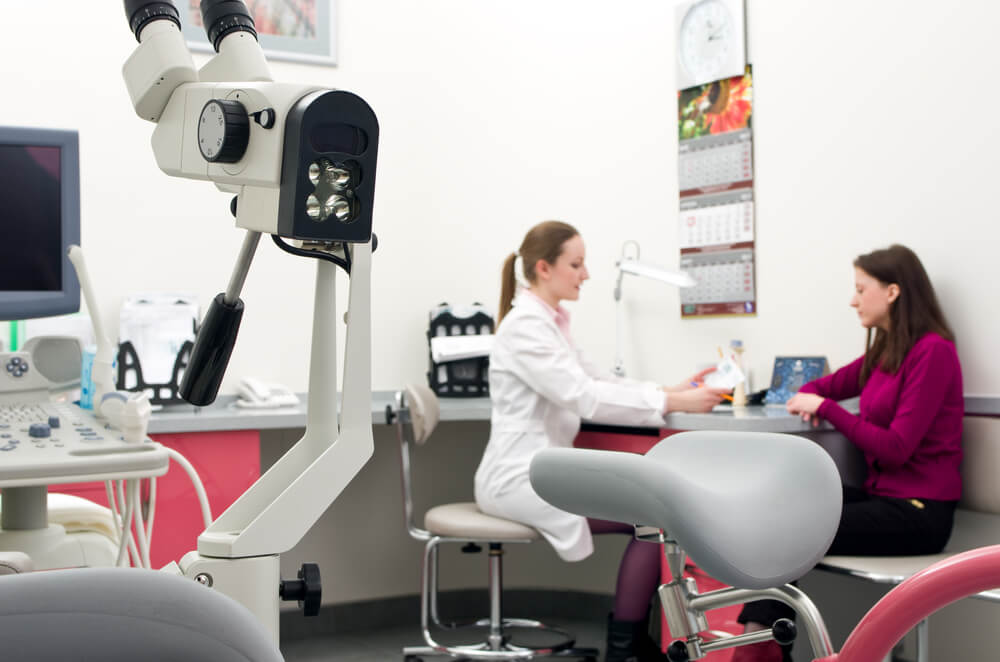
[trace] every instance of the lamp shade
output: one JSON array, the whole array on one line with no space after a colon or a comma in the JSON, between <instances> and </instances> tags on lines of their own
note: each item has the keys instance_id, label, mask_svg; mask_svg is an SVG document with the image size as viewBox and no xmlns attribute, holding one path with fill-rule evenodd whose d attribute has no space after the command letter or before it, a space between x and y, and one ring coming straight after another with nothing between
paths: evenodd
<instances>
[{"instance_id":1,"label":"lamp shade","mask_svg":"<svg viewBox=\"0 0 1000 662\"><path fill-rule=\"evenodd\" d=\"M642 263L635 260L626 258L619 261L618 267L622 272L649 278L684 288L696 286L696 281L687 274L682 272L668 270Z\"/></svg>"}]
</instances>

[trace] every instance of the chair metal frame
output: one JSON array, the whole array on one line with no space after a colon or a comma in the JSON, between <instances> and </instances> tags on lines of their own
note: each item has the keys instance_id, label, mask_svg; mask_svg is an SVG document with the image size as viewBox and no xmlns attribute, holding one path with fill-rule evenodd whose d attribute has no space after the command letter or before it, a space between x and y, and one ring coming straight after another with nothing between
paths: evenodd
<instances>
[{"instance_id":1,"label":"chair metal frame","mask_svg":"<svg viewBox=\"0 0 1000 662\"><path fill-rule=\"evenodd\" d=\"M635 538L646 542L662 544L672 580L659 586L658 594L667 624L674 641L667 651L670 662L683 662L700 659L710 652L782 638L775 635L775 627L738 635L719 631L709 630L705 613L710 610L740 604L757 599L772 599L785 603L799 614L814 656L830 656L834 651L826 626L818 609L805 593L791 585L759 589L725 588L699 594L694 579L684 576L687 554L676 541L660 529L636 525Z\"/></svg>"},{"instance_id":2,"label":"chair metal frame","mask_svg":"<svg viewBox=\"0 0 1000 662\"><path fill-rule=\"evenodd\" d=\"M590 662L596 661L600 651L593 648L576 648L574 635L565 631L545 624L538 620L503 616L502 556L504 544L524 544L534 542L533 538L496 540L471 537L454 537L437 535L414 524L410 446L418 441L413 438L412 421L404 393L400 391L395 394L395 411L387 411L387 421L395 421L400 450L404 516L407 531L411 537L424 543L421 589L421 631L426 645L403 647L404 659L408 662L427 656L446 656L479 660L527 660L539 657L581 658ZM489 617L463 622L445 622L440 616L438 607L439 577L439 546L446 543L482 545L488 548L489 579L487 588L489 597ZM543 630L563 639L559 643L548 647L536 648L515 645L510 639L507 628L523 628ZM486 639L475 643L448 646L435 640L431 630L431 624L443 631L477 627L486 629Z\"/></svg>"}]
</instances>

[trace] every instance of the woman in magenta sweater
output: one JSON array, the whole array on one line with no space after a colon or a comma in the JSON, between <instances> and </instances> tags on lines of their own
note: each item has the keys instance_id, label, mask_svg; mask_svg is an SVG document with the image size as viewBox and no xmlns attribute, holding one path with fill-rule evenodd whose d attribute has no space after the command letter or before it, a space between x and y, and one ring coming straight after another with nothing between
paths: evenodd
<instances>
[{"instance_id":1,"label":"woman in magenta sweater","mask_svg":"<svg viewBox=\"0 0 1000 662\"><path fill-rule=\"evenodd\" d=\"M854 262L856 291L851 302L868 333L866 354L830 375L804 385L787 403L788 411L812 422L825 419L863 452L869 470L863 489L845 486L842 518L829 554L886 556L940 553L950 537L955 506L961 495L961 442L964 405L961 369L952 333L944 317L927 274L916 255L905 246L895 245L858 257ZM793 616L790 609L775 601L750 602L739 616L749 631L769 627L777 618ZM773 641L737 649L732 662L783 660L783 652ZM850 414L836 401L860 396L860 414Z\"/></svg>"}]
</instances>

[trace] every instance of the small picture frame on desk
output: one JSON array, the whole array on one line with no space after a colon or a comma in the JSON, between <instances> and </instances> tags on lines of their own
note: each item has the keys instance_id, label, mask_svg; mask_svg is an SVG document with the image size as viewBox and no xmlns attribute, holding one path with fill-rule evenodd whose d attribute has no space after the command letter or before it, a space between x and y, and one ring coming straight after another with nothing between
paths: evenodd
<instances>
[{"instance_id":1,"label":"small picture frame on desk","mask_svg":"<svg viewBox=\"0 0 1000 662\"><path fill-rule=\"evenodd\" d=\"M771 404L780 405L785 403L806 383L828 374L829 370L826 356L780 356L775 358L771 384L764 398L764 404Z\"/></svg>"}]
</instances>

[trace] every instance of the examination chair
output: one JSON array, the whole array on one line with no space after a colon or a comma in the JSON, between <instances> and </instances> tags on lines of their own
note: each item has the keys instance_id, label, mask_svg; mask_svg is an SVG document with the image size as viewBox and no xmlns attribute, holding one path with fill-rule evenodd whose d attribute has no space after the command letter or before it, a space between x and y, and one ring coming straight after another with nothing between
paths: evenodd
<instances>
[{"instance_id":1,"label":"examination chair","mask_svg":"<svg viewBox=\"0 0 1000 662\"><path fill-rule=\"evenodd\" d=\"M6 662L126 661L241 662L278 662L283 659L266 628L241 604L188 578L152 570L121 568L82 568L6 575L0 578L0 657Z\"/></svg>"},{"instance_id":2,"label":"examination chair","mask_svg":"<svg viewBox=\"0 0 1000 662\"><path fill-rule=\"evenodd\" d=\"M520 660L550 656L596 660L600 651L592 648L575 648L572 635L534 620L503 617L502 612L502 561L504 544L532 542L541 538L536 530L523 524L481 513L474 502L451 503L436 506L425 512L424 530L414 525L410 458L410 445L424 445L440 420L438 397L425 385L409 385L396 395L397 433L400 443L404 512L407 529L412 537L425 543L421 589L421 626L426 646L403 648L404 659L413 662L425 656L450 656L456 658L479 660ZM465 624L443 623L438 614L438 546L444 543L457 543L464 546L482 545L488 548L490 617ZM464 627L486 628L486 638L480 642L461 645L443 645L434 639L430 629L431 621L438 628L452 630ZM529 628L548 631L563 640L559 643L539 648L516 645L511 640L506 628Z\"/></svg>"},{"instance_id":3,"label":"examination chair","mask_svg":"<svg viewBox=\"0 0 1000 662\"><path fill-rule=\"evenodd\" d=\"M804 628L815 653L828 654L832 649L822 618L808 597L795 587L784 585L804 575L825 555L838 527L842 504L842 486L836 466L824 449L809 440L788 434L691 431L666 437L644 455L579 449L544 449L533 457L529 475L532 486L541 497L560 509L599 519L636 523L649 529L637 528L637 537L663 544L672 579L658 590L674 643L670 660L697 659L714 650L771 639L787 643L795 637L795 626L788 621L776 623L774 629L737 636L708 631L704 611L764 597L781 600L803 615L798 626ZM693 581L683 576L686 557L711 576L733 588L699 595Z\"/></svg>"}]
</instances>

